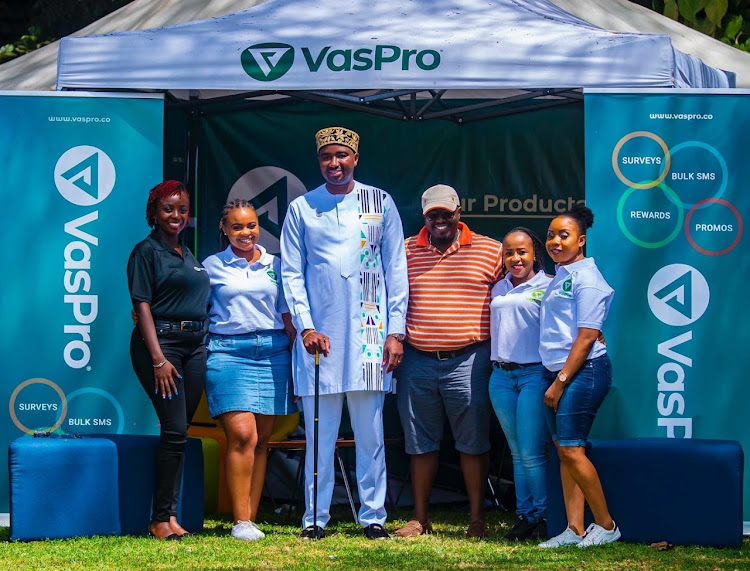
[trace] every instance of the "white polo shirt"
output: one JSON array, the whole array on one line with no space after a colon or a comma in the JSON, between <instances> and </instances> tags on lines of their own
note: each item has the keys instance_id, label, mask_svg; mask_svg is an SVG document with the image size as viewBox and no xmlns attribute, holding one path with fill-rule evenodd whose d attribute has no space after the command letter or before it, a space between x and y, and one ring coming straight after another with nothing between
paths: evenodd
<instances>
[{"instance_id":1,"label":"white polo shirt","mask_svg":"<svg viewBox=\"0 0 750 571\"><path fill-rule=\"evenodd\" d=\"M557 273L549 284L541 305L540 351L542 362L547 369L554 371L561 369L567 359L580 327L601 330L609 309L614 292L599 271L593 258L585 258L577 262L562 266L557 265ZM592 359L606 354L606 346L597 339L586 359Z\"/></svg>"},{"instance_id":2,"label":"white polo shirt","mask_svg":"<svg viewBox=\"0 0 750 571\"><path fill-rule=\"evenodd\" d=\"M289 312L282 290L280 263L279 258L270 254L260 245L255 246L262 252L259 260L252 264L234 254L230 245L222 252L209 256L203 263L210 278L211 293L209 299L209 332L226 335L249 333L260 330L283 329L281 314Z\"/></svg>"},{"instance_id":3,"label":"white polo shirt","mask_svg":"<svg viewBox=\"0 0 750 571\"><path fill-rule=\"evenodd\" d=\"M492 299L490 305L491 359L497 361L511 362L525 364L541 362L539 351L540 312L541 301L551 279L541 270L528 281L514 287L509 274L492 288L491 293Z\"/></svg>"}]
</instances>

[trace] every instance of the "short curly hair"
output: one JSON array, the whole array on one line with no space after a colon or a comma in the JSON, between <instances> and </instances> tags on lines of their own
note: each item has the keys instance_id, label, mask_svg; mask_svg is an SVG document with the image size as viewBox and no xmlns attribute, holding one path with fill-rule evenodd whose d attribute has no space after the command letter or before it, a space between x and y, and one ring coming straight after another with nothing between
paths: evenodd
<instances>
[{"instance_id":1,"label":"short curly hair","mask_svg":"<svg viewBox=\"0 0 750 571\"><path fill-rule=\"evenodd\" d=\"M168 180L154 186L149 193L146 208L146 218L148 225L155 228L156 222L156 210L158 201L162 200L168 197L181 194L183 192L187 194L187 190L185 186L182 182L175 180Z\"/></svg>"}]
</instances>

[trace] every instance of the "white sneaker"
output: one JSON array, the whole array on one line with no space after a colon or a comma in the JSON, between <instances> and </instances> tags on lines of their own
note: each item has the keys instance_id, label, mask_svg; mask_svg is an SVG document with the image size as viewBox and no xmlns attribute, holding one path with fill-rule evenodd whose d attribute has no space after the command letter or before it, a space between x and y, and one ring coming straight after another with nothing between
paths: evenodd
<instances>
[{"instance_id":1,"label":"white sneaker","mask_svg":"<svg viewBox=\"0 0 750 571\"><path fill-rule=\"evenodd\" d=\"M592 523L587 529L583 540L578 543L577 547L584 548L597 545L601 545L616 542L621 536L621 532L615 523L613 530L607 530L600 526L594 523Z\"/></svg>"},{"instance_id":2,"label":"white sneaker","mask_svg":"<svg viewBox=\"0 0 750 571\"><path fill-rule=\"evenodd\" d=\"M548 540L538 544L538 547L544 549L551 548L555 548L574 545L580 545L584 538L578 535L568 526L562 533Z\"/></svg>"},{"instance_id":3,"label":"white sneaker","mask_svg":"<svg viewBox=\"0 0 750 571\"><path fill-rule=\"evenodd\" d=\"M260 530L254 522L250 521L239 521L237 524L232 526L231 532L231 536L235 538L250 541L264 538L265 534Z\"/></svg>"}]
</instances>

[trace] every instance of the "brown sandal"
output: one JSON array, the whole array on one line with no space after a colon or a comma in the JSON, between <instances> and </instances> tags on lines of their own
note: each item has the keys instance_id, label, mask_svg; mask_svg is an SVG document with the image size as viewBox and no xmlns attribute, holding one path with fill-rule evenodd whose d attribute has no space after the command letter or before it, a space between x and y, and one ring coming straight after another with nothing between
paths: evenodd
<instances>
[{"instance_id":1,"label":"brown sandal","mask_svg":"<svg viewBox=\"0 0 750 571\"><path fill-rule=\"evenodd\" d=\"M409 521L406 525L394 532L394 536L404 538L434 533L429 519L424 525L415 519Z\"/></svg>"}]
</instances>

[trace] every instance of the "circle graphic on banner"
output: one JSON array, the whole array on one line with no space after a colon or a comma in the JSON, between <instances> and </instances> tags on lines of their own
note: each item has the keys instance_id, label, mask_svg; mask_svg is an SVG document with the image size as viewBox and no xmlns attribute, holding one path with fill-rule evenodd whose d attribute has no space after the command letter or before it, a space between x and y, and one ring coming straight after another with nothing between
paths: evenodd
<instances>
[{"instance_id":1,"label":"circle graphic on banner","mask_svg":"<svg viewBox=\"0 0 750 571\"><path fill-rule=\"evenodd\" d=\"M42 378L32 378L24 381L17 386L13 391L9 400L9 413L12 421L18 429L28 434L34 433L35 428L30 428L24 425L18 417L16 409L16 402L20 393L29 386L34 385L43 385L52 388L59 398L61 402L49 403L36 402L30 403L23 403L30 405L24 408L30 410L45 410L45 404L51 411L55 412L55 406L59 404L59 416L57 420L49 426L49 430L53 431L60 427L65 419L67 414L67 402L65 394L57 384L48 379Z\"/></svg>"},{"instance_id":2,"label":"circle graphic on banner","mask_svg":"<svg viewBox=\"0 0 750 571\"><path fill-rule=\"evenodd\" d=\"M265 166L253 169L247 172L238 179L231 188L227 197L227 203L237 199L243 199L249 201L255 208L262 231L258 242L271 253L278 253L280 249L281 226L285 218L288 206L291 201L307 192L305 185L292 173L279 167Z\"/></svg>"},{"instance_id":3,"label":"circle graphic on banner","mask_svg":"<svg viewBox=\"0 0 750 571\"><path fill-rule=\"evenodd\" d=\"M740 242L743 232L743 224L742 219L738 210L734 205L723 199L717 198L709 198L698 202L691 208L686 217L685 222L685 230L686 238L693 248L702 254L709 256L721 256L733 250ZM723 248L715 250L705 248L698 245L691 227L694 215L703 208L703 214L707 213L706 207L711 204L715 204L723 206L727 208L733 216L736 221L736 228L731 224L723 223L695 224L697 231L705 231L713 233L718 233L733 232L736 234L732 242L727 246Z\"/></svg>"},{"instance_id":4,"label":"circle graphic on banner","mask_svg":"<svg viewBox=\"0 0 750 571\"><path fill-rule=\"evenodd\" d=\"M625 219L625 204L634 192L636 197L644 197L648 196L647 192L653 192L652 188L645 192L633 187L628 188L621 197L617 206L617 221L622 232L629 240L640 247L653 249L662 247L674 240L681 230L684 216L684 210L678 195L663 182L657 186L664 191L664 195L669 199L670 205L676 209L676 223L667 236L659 240L647 240L635 236L627 226ZM663 226L671 217L672 212L661 210L655 211L650 203L644 210L631 211L631 217L633 212L653 216L653 218L646 217L639 219L652 227L657 225ZM669 218L656 218L657 214L663 216Z\"/></svg>"},{"instance_id":5,"label":"circle graphic on banner","mask_svg":"<svg viewBox=\"0 0 750 571\"><path fill-rule=\"evenodd\" d=\"M723 156L712 146L699 141L687 141L677 145L669 150L672 157L672 168L676 169L678 160L674 157L681 151L693 148L706 150L710 152L719 164L721 179L716 186L715 175L717 174L712 171L700 172L693 172L696 164L700 162L694 154L690 155L686 163L690 168L690 172L672 172L673 187L681 176L682 184L686 189L677 189L682 197L687 193L688 185L710 185L712 184L718 188L714 193L713 198L720 198L726 190L728 178L728 169L727 164ZM696 204L683 200L684 206L689 209Z\"/></svg>"},{"instance_id":6,"label":"circle graphic on banner","mask_svg":"<svg viewBox=\"0 0 750 571\"><path fill-rule=\"evenodd\" d=\"M658 270L651 279L649 283L647 297L649 306L654 316L664 323L671 326L682 326L691 324L701 317L708 307L710 296L709 286L704 276L692 266L684 264L671 264Z\"/></svg>"},{"instance_id":7,"label":"circle graphic on banner","mask_svg":"<svg viewBox=\"0 0 750 571\"><path fill-rule=\"evenodd\" d=\"M98 148L86 145L74 147L65 152L58 160L54 169L54 181L58 191L67 201L80 206L92 206L106 199L114 187L116 177L114 164L108 155Z\"/></svg>"},{"instance_id":8,"label":"circle graphic on banner","mask_svg":"<svg viewBox=\"0 0 750 571\"><path fill-rule=\"evenodd\" d=\"M101 432L111 433L116 425L116 434L122 433L124 428L124 415L123 410L118 400L108 392L94 387L85 387L71 392L68 396L69 416L66 428L73 431L79 430L83 432L97 432L99 428ZM105 398L112 406L116 415L116 420L113 415L99 414L92 414L92 410L102 410L98 407L94 407L89 401L84 405L72 406L71 402L85 395L94 395Z\"/></svg>"},{"instance_id":9,"label":"circle graphic on banner","mask_svg":"<svg viewBox=\"0 0 750 571\"><path fill-rule=\"evenodd\" d=\"M669 150L665 142L660 137L653 133L645 131L636 131L623 136L618 142L615 147L612 154L612 167L617 177L627 186L638 189L648 189L658 185L665 179L669 171L671 158ZM642 183L635 183L623 174L620 168L620 151L625 144L630 141L641 137L651 139L657 143L663 153L663 157L637 157L646 160L650 159L663 161L658 177L648 182ZM654 162L653 164L659 164Z\"/></svg>"}]
</instances>

